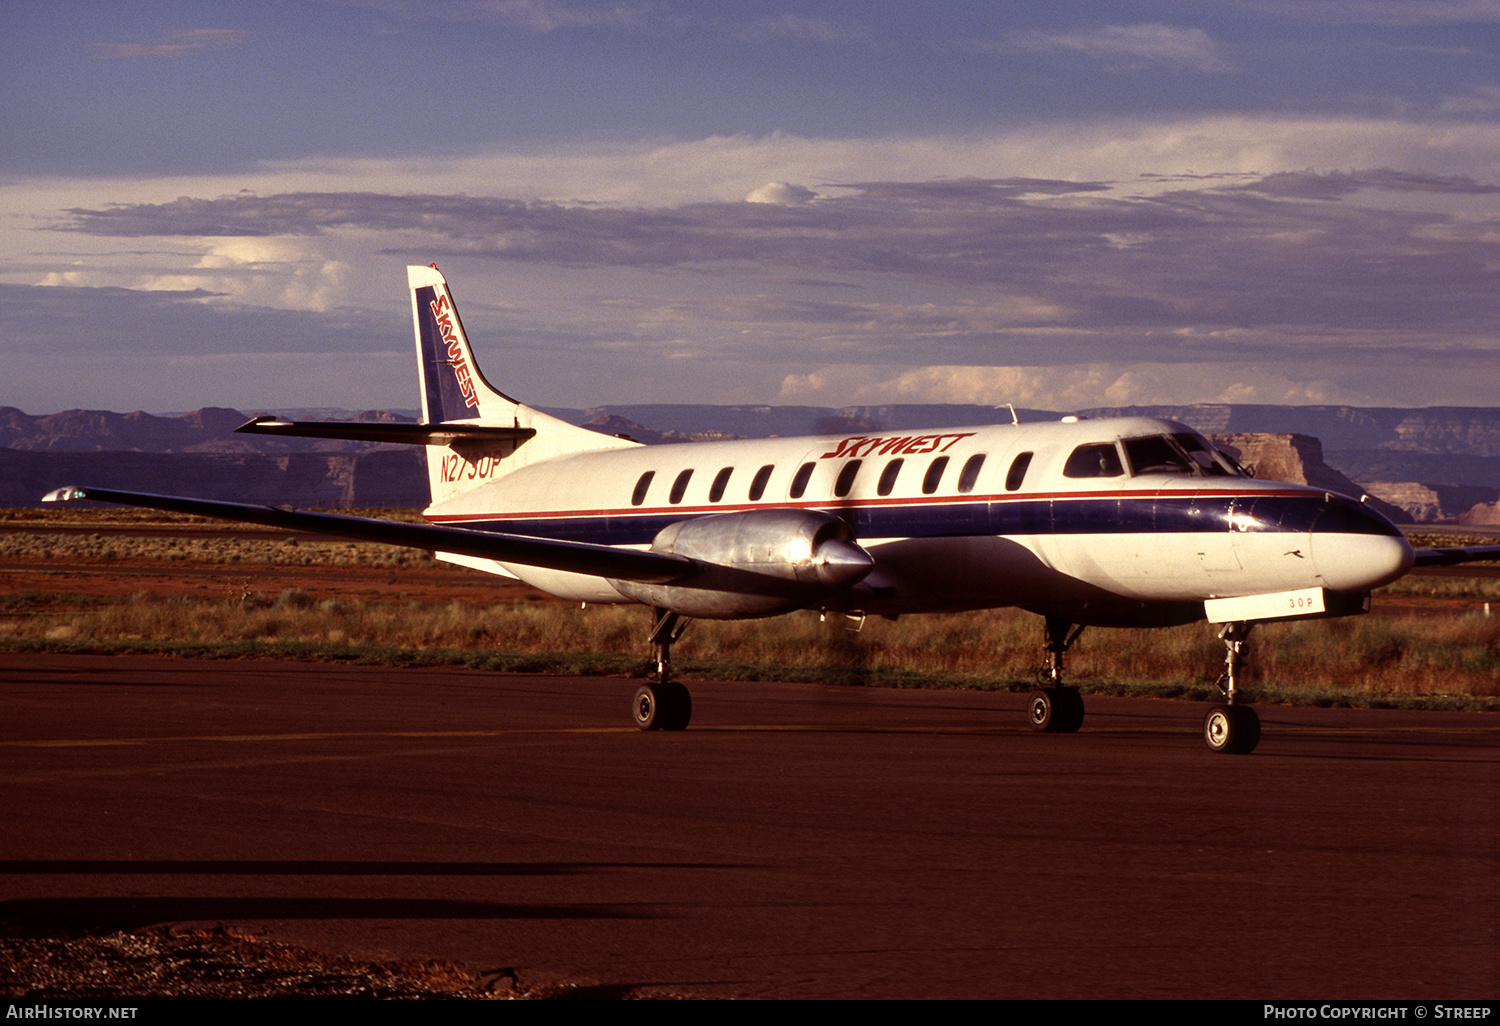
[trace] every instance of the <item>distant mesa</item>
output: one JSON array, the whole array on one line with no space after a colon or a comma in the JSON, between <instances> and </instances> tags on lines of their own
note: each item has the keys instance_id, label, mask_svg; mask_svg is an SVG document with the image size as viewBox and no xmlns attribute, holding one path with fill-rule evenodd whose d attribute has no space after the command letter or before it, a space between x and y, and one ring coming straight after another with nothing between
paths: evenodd
<instances>
[{"instance_id":1,"label":"distant mesa","mask_svg":"<svg viewBox=\"0 0 1500 1026\"><path fill-rule=\"evenodd\" d=\"M307 507L421 507L428 502L422 452L413 447L349 441L234 434L253 414L270 413L302 420L416 421L417 411L309 409L243 412L214 406L175 416L80 410L33 416L13 407L0 407L0 505L32 505L49 489L75 483L260 503L284 502ZM1258 476L1298 482L1357 496L1364 493L1393 519L1422 523L1446 522L1478 526L1500 524L1500 408L1439 407L1420 409L1201 404L1180 406L1099 408L1077 412L1088 417L1131 415L1167 417L1202 431L1258 469ZM901 404L836 408L807 406L638 404L547 411L595 430L651 444L886 430L903 431L1012 421L1010 409L979 405ZM1022 408L1015 413L1022 422L1057 419L1058 412Z\"/></svg>"}]
</instances>

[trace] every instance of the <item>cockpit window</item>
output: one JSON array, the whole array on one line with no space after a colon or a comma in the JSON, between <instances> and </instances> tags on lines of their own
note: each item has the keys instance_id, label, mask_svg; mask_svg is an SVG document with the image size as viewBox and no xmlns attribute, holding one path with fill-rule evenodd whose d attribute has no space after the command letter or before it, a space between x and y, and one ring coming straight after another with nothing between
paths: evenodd
<instances>
[{"instance_id":1,"label":"cockpit window","mask_svg":"<svg viewBox=\"0 0 1500 1026\"><path fill-rule=\"evenodd\" d=\"M1124 445L1133 475L1153 474L1191 474L1195 471L1184 454L1166 436L1149 436L1124 440Z\"/></svg>"},{"instance_id":2,"label":"cockpit window","mask_svg":"<svg viewBox=\"0 0 1500 1026\"><path fill-rule=\"evenodd\" d=\"M1097 478L1121 476L1125 473L1116 448L1113 443L1092 443L1079 446L1069 456L1063 471L1065 478Z\"/></svg>"},{"instance_id":3,"label":"cockpit window","mask_svg":"<svg viewBox=\"0 0 1500 1026\"><path fill-rule=\"evenodd\" d=\"M1229 454L1213 448L1205 439L1195 433L1183 432L1174 434L1172 438L1188 456L1197 471L1208 476L1224 476L1251 477L1251 473L1244 468Z\"/></svg>"}]
</instances>

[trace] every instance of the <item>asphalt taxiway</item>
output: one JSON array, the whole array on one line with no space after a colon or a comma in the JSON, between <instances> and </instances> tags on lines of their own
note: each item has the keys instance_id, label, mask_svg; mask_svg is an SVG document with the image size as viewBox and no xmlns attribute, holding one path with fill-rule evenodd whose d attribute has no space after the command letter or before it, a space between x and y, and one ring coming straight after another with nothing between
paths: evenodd
<instances>
[{"instance_id":1,"label":"asphalt taxiway","mask_svg":"<svg viewBox=\"0 0 1500 1026\"><path fill-rule=\"evenodd\" d=\"M1036 735L1023 726L1024 695L693 681L694 726L683 734L641 734L627 725L632 681L273 662L205 662L151 658L9 655L0 658L0 920L12 927L132 928L157 923L222 923L331 952L453 960L483 969L511 968L526 983L572 980L618 990L751 997L1203 997L1450 1000L1500 997L1500 714L1260 708L1265 738L1253 756L1213 756L1199 739L1200 704L1093 697L1077 736Z\"/></svg>"}]
</instances>

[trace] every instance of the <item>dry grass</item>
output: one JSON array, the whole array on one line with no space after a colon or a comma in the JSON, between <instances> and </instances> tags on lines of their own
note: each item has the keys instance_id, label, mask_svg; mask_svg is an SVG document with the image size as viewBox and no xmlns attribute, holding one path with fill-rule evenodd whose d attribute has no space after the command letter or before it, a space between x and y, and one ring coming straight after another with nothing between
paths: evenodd
<instances>
[{"instance_id":1,"label":"dry grass","mask_svg":"<svg viewBox=\"0 0 1500 1026\"><path fill-rule=\"evenodd\" d=\"M489 603L329 597L310 585L269 598L243 594L162 598L144 591L125 601L55 593L0 594L0 645L105 648L192 645L200 649L327 658L474 660L500 652L535 658L511 668L555 666L559 654L576 653L617 672L643 672L648 617L638 606L578 606L518 599ZM845 629L843 619L801 614L760 621L695 623L675 653L682 673L701 675L845 680L905 684L927 681L1004 688L1028 687L1043 659L1040 618L1013 609L992 612L871 619L857 635ZM1500 617L1482 614L1486 601L1500 614L1500 581L1457 577L1410 577L1391 589L1392 603L1439 603L1438 610L1261 626L1251 637L1249 687L1264 694L1296 689L1334 696L1429 695L1500 697ZM431 563L428 553L340 541L295 541L271 531L242 537L194 536L222 525L152 512L67 511L70 533L12 522L0 535L0 558L49 563L159 563L166 575L177 562L271 566L400 568ZM1222 647L1207 624L1162 630L1088 630L1067 658L1068 679L1088 689L1206 694L1222 662ZM120 526L151 529L164 522L183 532L181 536L119 533Z\"/></svg>"},{"instance_id":2,"label":"dry grass","mask_svg":"<svg viewBox=\"0 0 1500 1026\"><path fill-rule=\"evenodd\" d=\"M521 601L503 604L322 599L307 591L289 590L274 599L157 598L143 593L130 600L52 609L36 595L26 614L0 619L0 638L82 645L132 641L179 642L202 646L250 643L346 658L377 649L498 652L547 656L566 652L611 657L625 664L645 658L646 615L638 607L570 605ZM777 675L806 678L828 670L856 671L859 679L945 678L1009 687L1024 685L1042 662L1040 620L1018 610L870 620L858 635L810 613L757 621L695 623L677 652L685 667L742 672L748 666L773 669ZM1500 617L1423 615L1275 624L1258 627L1251 643L1251 685L1371 694L1500 696ZM1068 679L1083 686L1153 683L1183 692L1212 680L1223 658L1212 627L1200 624L1161 630L1088 630L1067 658Z\"/></svg>"}]
</instances>

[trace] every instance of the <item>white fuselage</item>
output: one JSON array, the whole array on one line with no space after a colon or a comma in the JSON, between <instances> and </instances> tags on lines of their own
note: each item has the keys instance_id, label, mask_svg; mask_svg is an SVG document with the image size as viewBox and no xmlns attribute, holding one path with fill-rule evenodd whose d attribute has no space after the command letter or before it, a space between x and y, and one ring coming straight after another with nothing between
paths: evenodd
<instances>
[{"instance_id":1,"label":"white fuselage","mask_svg":"<svg viewBox=\"0 0 1500 1026\"><path fill-rule=\"evenodd\" d=\"M1083 623L1166 623L1202 618L1204 600L1321 588L1340 593L1360 593L1399 577L1411 566L1412 549L1389 522L1352 499L1303 486L1242 477L1188 428L1167 420L1127 418L624 448L564 455L518 467L480 456L452 463L451 473L492 479L427 510L433 523L645 549L665 526L687 519L741 510L791 508L827 512L845 520L876 566L861 584L817 603L820 607L881 614L1017 606ZM460 562L516 577L563 597L595 602L627 600L603 577L465 559Z\"/></svg>"}]
</instances>

